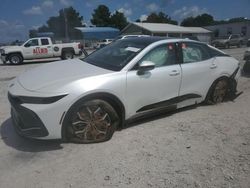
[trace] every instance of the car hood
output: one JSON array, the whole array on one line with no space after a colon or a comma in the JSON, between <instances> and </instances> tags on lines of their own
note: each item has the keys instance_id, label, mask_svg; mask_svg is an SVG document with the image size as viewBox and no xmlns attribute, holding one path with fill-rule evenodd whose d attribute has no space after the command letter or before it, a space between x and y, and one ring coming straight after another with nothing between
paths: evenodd
<instances>
[{"instance_id":1,"label":"car hood","mask_svg":"<svg viewBox=\"0 0 250 188\"><path fill-rule=\"evenodd\" d=\"M20 50L20 46L5 46L1 48L4 50L6 51L4 52L9 52L16 51Z\"/></svg>"},{"instance_id":2,"label":"car hood","mask_svg":"<svg viewBox=\"0 0 250 188\"><path fill-rule=\"evenodd\" d=\"M223 43L227 41L227 39L218 39L211 41L214 43L215 42L219 42Z\"/></svg>"},{"instance_id":3,"label":"car hood","mask_svg":"<svg viewBox=\"0 0 250 188\"><path fill-rule=\"evenodd\" d=\"M112 71L101 68L87 63L81 60L77 59L72 59L74 60L59 61L43 65L33 69L24 73L18 77L18 82L26 89L32 91L37 91L52 85L56 85L56 84L60 83L59 85L68 83L75 80L100 75L111 73Z\"/></svg>"}]
</instances>

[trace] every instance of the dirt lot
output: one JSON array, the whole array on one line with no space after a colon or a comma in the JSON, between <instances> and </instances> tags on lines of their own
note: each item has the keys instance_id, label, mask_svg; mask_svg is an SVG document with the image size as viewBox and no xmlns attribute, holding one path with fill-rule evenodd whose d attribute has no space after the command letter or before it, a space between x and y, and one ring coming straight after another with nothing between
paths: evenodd
<instances>
[{"instance_id":1,"label":"dirt lot","mask_svg":"<svg viewBox=\"0 0 250 188\"><path fill-rule=\"evenodd\" d=\"M202 106L187 108L148 121L140 122L114 134L113 138L109 141L104 143L83 145L59 143L61 141L34 141L23 139L16 135L12 127L9 112L9 106L6 98L8 81L26 70L42 64L35 63L18 66L0 66L0 168L0 188L28 187L32 188L51 187L57 188L70 187L94 188L107 187L129 187L138 188L155 187L159 188L170 187L203 187L213 188L222 187L249 188L250 182L250 76L245 74L240 77L238 89L245 92L233 102L228 102L213 106ZM242 61L244 48L240 49L235 48L226 51Z\"/></svg>"}]
</instances>

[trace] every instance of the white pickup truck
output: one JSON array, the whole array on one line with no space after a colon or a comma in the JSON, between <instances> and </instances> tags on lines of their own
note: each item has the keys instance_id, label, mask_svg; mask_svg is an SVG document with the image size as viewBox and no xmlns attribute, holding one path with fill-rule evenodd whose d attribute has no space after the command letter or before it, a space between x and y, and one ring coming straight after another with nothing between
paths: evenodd
<instances>
[{"instance_id":1,"label":"white pickup truck","mask_svg":"<svg viewBox=\"0 0 250 188\"><path fill-rule=\"evenodd\" d=\"M23 44L20 46L12 46L4 47L0 49L1 58L4 64L8 61L12 64L21 64L24 60L43 59L51 58L60 57L63 59L70 59L74 57L74 55L81 55L83 51L85 53L86 53L83 49L82 45L79 43L74 42L74 43L53 44L51 38L46 37L42 37L40 38L32 38L28 40Z\"/></svg>"}]
</instances>

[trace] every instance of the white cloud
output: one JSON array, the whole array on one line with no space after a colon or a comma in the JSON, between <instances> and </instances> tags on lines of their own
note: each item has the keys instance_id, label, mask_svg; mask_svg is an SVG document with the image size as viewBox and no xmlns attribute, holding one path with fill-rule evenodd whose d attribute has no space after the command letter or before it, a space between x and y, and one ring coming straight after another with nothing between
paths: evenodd
<instances>
[{"instance_id":1,"label":"white cloud","mask_svg":"<svg viewBox=\"0 0 250 188\"><path fill-rule=\"evenodd\" d=\"M141 22L147 20L148 16L144 14L140 16L140 20Z\"/></svg>"},{"instance_id":2,"label":"white cloud","mask_svg":"<svg viewBox=\"0 0 250 188\"><path fill-rule=\"evenodd\" d=\"M93 7L93 6L90 2L86 2L85 6L86 5L88 7Z\"/></svg>"},{"instance_id":3,"label":"white cloud","mask_svg":"<svg viewBox=\"0 0 250 188\"><path fill-rule=\"evenodd\" d=\"M31 27L31 29L35 29L36 30L43 25L35 25Z\"/></svg>"},{"instance_id":4,"label":"white cloud","mask_svg":"<svg viewBox=\"0 0 250 188\"><path fill-rule=\"evenodd\" d=\"M122 13L127 17L131 16L132 14L133 13L131 8L126 9L124 8L120 8L119 10L118 8L118 12Z\"/></svg>"},{"instance_id":5,"label":"white cloud","mask_svg":"<svg viewBox=\"0 0 250 188\"><path fill-rule=\"evenodd\" d=\"M70 6L72 4L71 0L60 0L60 3L64 6Z\"/></svg>"},{"instance_id":6,"label":"white cloud","mask_svg":"<svg viewBox=\"0 0 250 188\"><path fill-rule=\"evenodd\" d=\"M187 7L185 6L180 9L176 10L175 10L173 15L183 19L184 18L192 16L194 17L204 13L208 12L206 8L200 8L197 6Z\"/></svg>"},{"instance_id":7,"label":"white cloud","mask_svg":"<svg viewBox=\"0 0 250 188\"><path fill-rule=\"evenodd\" d=\"M20 22L17 21L13 22L8 22L5 20L1 20L0 18L0 33L1 39L0 37L1 42L5 43L6 42L10 42L16 40L25 40L26 37L27 39L27 30L25 26Z\"/></svg>"},{"instance_id":8,"label":"white cloud","mask_svg":"<svg viewBox=\"0 0 250 188\"><path fill-rule=\"evenodd\" d=\"M41 15L43 13L41 7L39 6L33 6L29 9L27 9L23 11L23 14L30 15Z\"/></svg>"},{"instance_id":9,"label":"white cloud","mask_svg":"<svg viewBox=\"0 0 250 188\"><path fill-rule=\"evenodd\" d=\"M53 8L54 4L54 2L50 0L47 0L42 3L42 7L47 8Z\"/></svg>"},{"instance_id":10,"label":"white cloud","mask_svg":"<svg viewBox=\"0 0 250 188\"><path fill-rule=\"evenodd\" d=\"M150 3L152 4L148 4L146 7L148 11L153 12L157 11L159 8L159 6L155 3Z\"/></svg>"}]
</instances>

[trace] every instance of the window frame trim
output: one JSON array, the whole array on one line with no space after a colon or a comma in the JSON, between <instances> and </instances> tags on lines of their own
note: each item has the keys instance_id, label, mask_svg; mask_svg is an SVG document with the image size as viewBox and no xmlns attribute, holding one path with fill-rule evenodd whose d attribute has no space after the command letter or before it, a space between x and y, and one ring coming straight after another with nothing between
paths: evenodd
<instances>
[{"instance_id":1,"label":"window frame trim","mask_svg":"<svg viewBox=\"0 0 250 188\"><path fill-rule=\"evenodd\" d=\"M180 44L179 46L180 54L179 54L181 57L181 63L179 64L184 64L197 63L205 61L210 59L214 57L212 56L211 55L209 51L207 51L207 48L210 48L205 44L200 43L198 42L186 41L182 41L178 43ZM203 47L204 45L203 50L206 51L208 58L204 59L203 59L200 61L191 62L187 63L184 62L184 58L183 54L182 43L190 44L194 44L202 47L202 45Z\"/></svg>"},{"instance_id":2,"label":"window frame trim","mask_svg":"<svg viewBox=\"0 0 250 188\"><path fill-rule=\"evenodd\" d=\"M175 49L174 48L175 52L175 63L170 65L155 67L156 68L154 69L159 68L170 66L181 64L178 61L179 57L178 59L178 54L179 52L177 43L179 42L165 42L167 43L162 43L149 50L148 52L141 57L129 71L136 71L134 70L138 71L138 67L137 66L140 61L149 53L153 50L161 46L163 46L169 44L173 44Z\"/></svg>"}]
</instances>

